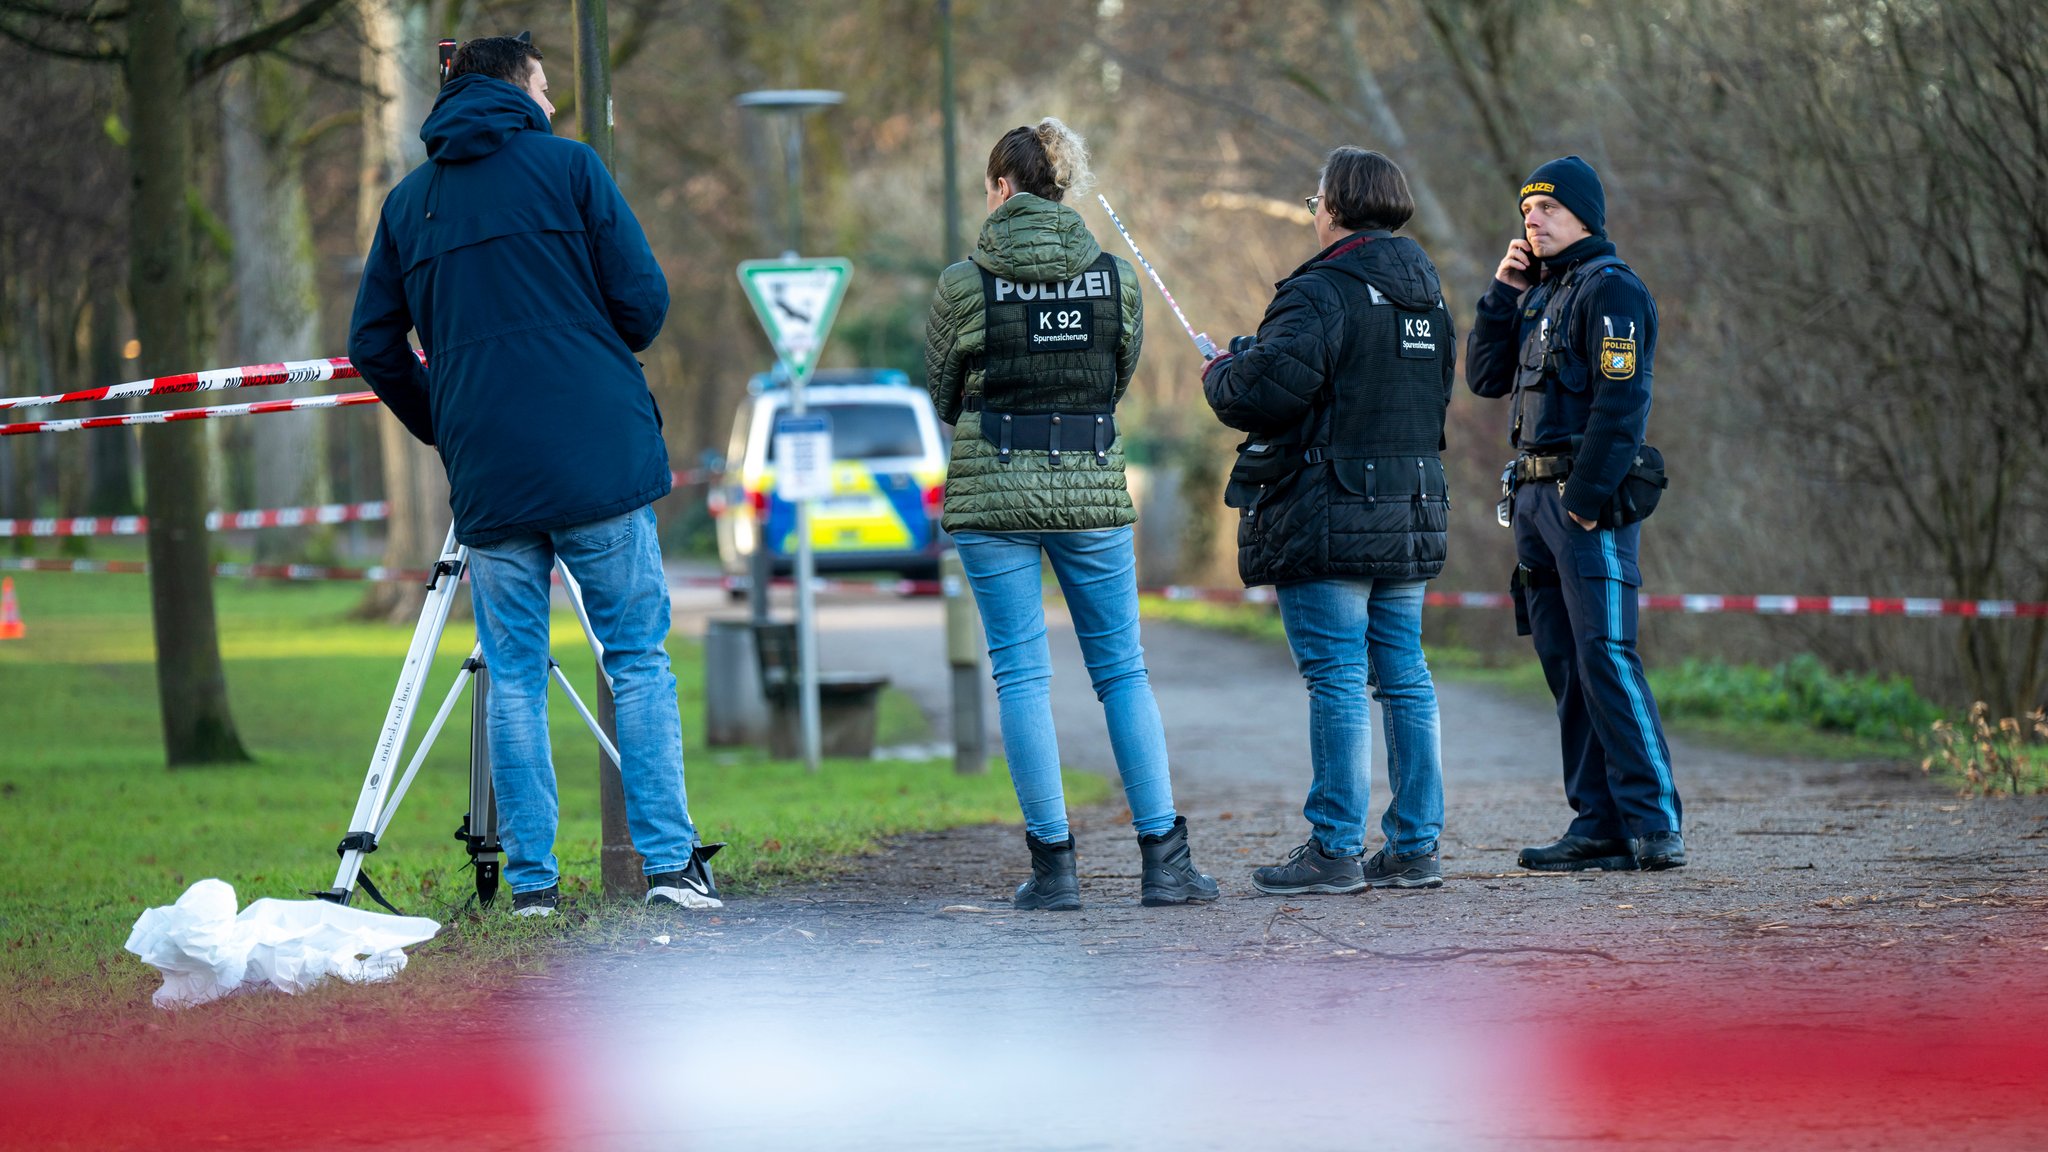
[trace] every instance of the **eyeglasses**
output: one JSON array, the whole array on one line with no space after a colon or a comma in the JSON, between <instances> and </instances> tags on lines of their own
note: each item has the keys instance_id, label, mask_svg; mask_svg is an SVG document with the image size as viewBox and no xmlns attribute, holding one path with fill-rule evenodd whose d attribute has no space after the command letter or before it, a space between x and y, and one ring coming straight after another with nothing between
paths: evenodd
<instances>
[{"instance_id":1,"label":"eyeglasses","mask_svg":"<svg viewBox=\"0 0 2048 1152\"><path fill-rule=\"evenodd\" d=\"M1321 200L1324 198L1323 194L1319 193L1304 198L1304 203L1312 215L1317 214Z\"/></svg>"}]
</instances>

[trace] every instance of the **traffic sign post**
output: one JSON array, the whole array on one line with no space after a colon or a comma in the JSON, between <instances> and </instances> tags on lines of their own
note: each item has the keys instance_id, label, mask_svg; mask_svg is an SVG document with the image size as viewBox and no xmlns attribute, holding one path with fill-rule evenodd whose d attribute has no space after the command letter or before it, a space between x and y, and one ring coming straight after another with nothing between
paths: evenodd
<instances>
[{"instance_id":1,"label":"traffic sign post","mask_svg":"<svg viewBox=\"0 0 2048 1152\"><path fill-rule=\"evenodd\" d=\"M831 449L829 420L807 414L804 388L814 369L852 273L852 263L839 258L742 261L736 272L752 307L774 347L790 385L790 409L776 424L777 493L797 507L795 581L797 589L800 711L806 768L816 772L820 758L820 715L815 620L815 565L811 535L811 500L831 494ZM764 533L756 542L757 550L770 547Z\"/></svg>"}]
</instances>

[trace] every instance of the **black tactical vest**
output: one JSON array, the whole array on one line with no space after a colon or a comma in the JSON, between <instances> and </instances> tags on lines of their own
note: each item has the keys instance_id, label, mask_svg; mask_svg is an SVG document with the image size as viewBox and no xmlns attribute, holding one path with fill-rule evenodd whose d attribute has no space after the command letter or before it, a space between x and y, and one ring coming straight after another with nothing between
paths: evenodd
<instances>
[{"instance_id":1,"label":"black tactical vest","mask_svg":"<svg viewBox=\"0 0 2048 1152\"><path fill-rule=\"evenodd\" d=\"M1561 386L1582 387L1589 368L1571 350L1569 327L1572 311L1581 292L1608 268L1629 269L1618 256L1604 255L1588 259L1572 267L1561 280L1532 286L1519 300L1518 318L1527 326L1520 347L1515 385L1511 442L1516 448L1560 447L1557 428L1550 427L1551 406L1559 402L1556 393ZM1576 375L1568 381L1561 378L1568 372Z\"/></svg>"},{"instance_id":2,"label":"black tactical vest","mask_svg":"<svg viewBox=\"0 0 2048 1152\"><path fill-rule=\"evenodd\" d=\"M1084 272L1069 282L1012 282L982 269L985 310L983 405L987 410L1012 413L1107 412L1113 408L1118 348L1122 335L1120 286L1114 259L1105 252Z\"/></svg>"},{"instance_id":3,"label":"black tactical vest","mask_svg":"<svg viewBox=\"0 0 2048 1152\"><path fill-rule=\"evenodd\" d=\"M1337 363L1328 452L1333 459L1397 456L1434 456L1442 450L1445 413L1445 361L1455 357L1450 316L1440 297L1427 310L1412 310L1396 304L1365 281L1347 275L1343 280L1348 301L1345 346Z\"/></svg>"},{"instance_id":4,"label":"black tactical vest","mask_svg":"<svg viewBox=\"0 0 2048 1152\"><path fill-rule=\"evenodd\" d=\"M1012 450L1049 451L1052 466L1061 466L1063 453L1088 452L1102 465L1115 436L1114 411L1122 327L1120 282L1114 258L1105 252L1080 275L1065 282L1014 282L981 269L985 307L982 393L968 408L982 412L981 436L998 447L998 459L1008 464Z\"/></svg>"}]
</instances>

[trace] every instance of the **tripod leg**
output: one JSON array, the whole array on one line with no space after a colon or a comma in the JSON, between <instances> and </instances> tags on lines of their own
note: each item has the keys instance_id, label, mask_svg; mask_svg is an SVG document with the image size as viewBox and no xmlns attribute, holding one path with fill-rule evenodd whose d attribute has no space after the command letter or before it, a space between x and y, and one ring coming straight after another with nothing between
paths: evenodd
<instances>
[{"instance_id":1,"label":"tripod leg","mask_svg":"<svg viewBox=\"0 0 2048 1152\"><path fill-rule=\"evenodd\" d=\"M605 686L609 688L611 679L604 663L604 648L592 626L582 594L580 585L565 563L558 558L556 562L556 572L562 582L571 606L581 625L587 642L596 661L598 675Z\"/></svg>"},{"instance_id":2,"label":"tripod leg","mask_svg":"<svg viewBox=\"0 0 2048 1152\"><path fill-rule=\"evenodd\" d=\"M602 750L615 767L620 766L619 754L613 742L605 732L602 726L580 698L557 663L550 659L550 670L599 743Z\"/></svg>"},{"instance_id":3,"label":"tripod leg","mask_svg":"<svg viewBox=\"0 0 2048 1152\"><path fill-rule=\"evenodd\" d=\"M410 786L433 747L463 691L481 666L479 645L464 662L434 719L418 745L404 773L382 809L374 832L377 839L381 841Z\"/></svg>"},{"instance_id":4,"label":"tripod leg","mask_svg":"<svg viewBox=\"0 0 2048 1152\"><path fill-rule=\"evenodd\" d=\"M502 848L497 831L497 812L491 772L491 749L488 724L489 673L480 658L472 657L475 668L475 689L472 699L472 721L469 772L469 804L464 823L456 837L464 842L472 860L476 893L480 904L491 905L500 885Z\"/></svg>"},{"instance_id":5,"label":"tripod leg","mask_svg":"<svg viewBox=\"0 0 2048 1152\"><path fill-rule=\"evenodd\" d=\"M313 895L346 905L356 886L365 853L375 849L393 769L402 751L460 583L467 550L456 543L452 528L435 563L427 596L378 739L346 834L339 848L341 859L332 889Z\"/></svg>"}]
</instances>

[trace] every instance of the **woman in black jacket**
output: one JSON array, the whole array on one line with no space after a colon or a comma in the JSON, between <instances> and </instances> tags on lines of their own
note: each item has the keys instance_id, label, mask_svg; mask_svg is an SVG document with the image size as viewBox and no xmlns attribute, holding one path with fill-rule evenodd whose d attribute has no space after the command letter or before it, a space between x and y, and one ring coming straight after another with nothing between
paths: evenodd
<instances>
[{"instance_id":1,"label":"woman in black jacket","mask_svg":"<svg viewBox=\"0 0 2048 1152\"><path fill-rule=\"evenodd\" d=\"M1254 885L1269 894L1344 893L1371 887L1438 887L1442 881L1437 846L1443 806L1437 700L1419 638L1425 582L1440 573L1445 557L1448 501L1440 455L1445 414L1454 377L1456 344L1433 264L1415 241L1393 235L1412 215L1413 199L1400 168L1377 152L1340 146L1325 161L1316 195L1307 199L1322 250L1280 283L1255 337L1240 337L1205 370L1204 395L1223 423L1248 433L1226 500L1240 510L1239 565L1245 583L1274 583L1291 648L1310 692L1312 780L1304 811L1312 834L1284 863L1254 870ZM1371 766L1369 684L1385 710L1391 798L1381 824L1386 843L1368 861L1364 855Z\"/></svg>"}]
</instances>

